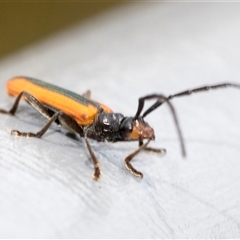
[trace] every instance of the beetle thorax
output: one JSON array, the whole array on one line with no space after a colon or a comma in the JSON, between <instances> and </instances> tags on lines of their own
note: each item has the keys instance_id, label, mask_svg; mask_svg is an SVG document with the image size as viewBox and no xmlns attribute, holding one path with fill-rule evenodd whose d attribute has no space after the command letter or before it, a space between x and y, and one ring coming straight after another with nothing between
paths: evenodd
<instances>
[{"instance_id":1,"label":"beetle thorax","mask_svg":"<svg viewBox=\"0 0 240 240\"><path fill-rule=\"evenodd\" d=\"M97 134L100 141L104 141L105 140L113 142L117 141L121 139L120 128L121 123L124 118L123 114L117 113L107 113L103 112L98 114L95 123L95 130Z\"/></svg>"}]
</instances>

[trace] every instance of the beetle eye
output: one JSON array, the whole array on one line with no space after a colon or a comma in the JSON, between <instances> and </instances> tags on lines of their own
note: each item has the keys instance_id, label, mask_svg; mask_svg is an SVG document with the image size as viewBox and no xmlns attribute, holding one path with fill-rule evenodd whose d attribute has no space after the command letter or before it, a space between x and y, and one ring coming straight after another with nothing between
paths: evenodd
<instances>
[{"instance_id":1,"label":"beetle eye","mask_svg":"<svg viewBox=\"0 0 240 240\"><path fill-rule=\"evenodd\" d=\"M127 117L126 119L125 117L121 123L120 128L121 131L127 132L131 132L133 129L133 118L131 117Z\"/></svg>"}]
</instances>

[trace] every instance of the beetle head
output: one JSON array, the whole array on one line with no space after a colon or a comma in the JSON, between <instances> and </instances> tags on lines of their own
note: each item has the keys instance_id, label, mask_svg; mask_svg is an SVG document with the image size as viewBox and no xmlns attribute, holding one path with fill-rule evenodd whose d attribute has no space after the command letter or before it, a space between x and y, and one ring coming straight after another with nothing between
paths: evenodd
<instances>
[{"instance_id":1,"label":"beetle head","mask_svg":"<svg viewBox=\"0 0 240 240\"><path fill-rule=\"evenodd\" d=\"M142 117L140 117L136 119L132 117L125 117L122 121L120 127L121 134L123 139L126 140L133 140L150 139L154 140L155 138L154 131L152 127L146 122L144 120Z\"/></svg>"}]
</instances>

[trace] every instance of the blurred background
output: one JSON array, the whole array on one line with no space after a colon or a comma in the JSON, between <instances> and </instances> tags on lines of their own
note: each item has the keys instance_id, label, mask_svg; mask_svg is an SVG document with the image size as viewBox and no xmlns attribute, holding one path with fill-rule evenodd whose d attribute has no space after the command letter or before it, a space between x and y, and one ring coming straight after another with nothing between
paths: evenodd
<instances>
[{"instance_id":1,"label":"blurred background","mask_svg":"<svg viewBox=\"0 0 240 240\"><path fill-rule=\"evenodd\" d=\"M115 1L107 2L90 2L92 1L84 2L58 2L52 1L50 2L0 2L0 30L1 34L0 39L0 59L30 44L38 41L65 28L92 17L94 15L101 14L105 11L115 8L123 3Z\"/></svg>"}]
</instances>

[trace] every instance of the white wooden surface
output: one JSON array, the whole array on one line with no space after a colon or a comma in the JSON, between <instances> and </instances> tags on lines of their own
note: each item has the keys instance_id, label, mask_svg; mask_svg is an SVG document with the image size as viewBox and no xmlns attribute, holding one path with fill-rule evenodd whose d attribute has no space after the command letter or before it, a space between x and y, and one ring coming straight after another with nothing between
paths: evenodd
<instances>
[{"instance_id":1,"label":"white wooden surface","mask_svg":"<svg viewBox=\"0 0 240 240\"><path fill-rule=\"evenodd\" d=\"M26 104L22 103L15 117L0 115L0 238L181 238L240 238L240 91L235 89L225 89L174 100L173 103L177 111L187 146L187 160L181 157L177 136L169 110L165 105L146 119L154 127L157 139L151 146L167 148L167 155L163 157L145 152L137 156L133 164L145 174L143 180L135 179L125 168L123 158L137 147L137 143L99 143L91 141L92 146L101 163L103 175L99 182L95 182L91 179L92 167L83 141L67 137L65 132L54 125L42 139L17 138L10 135L11 129L38 131L46 121ZM94 99L107 104L117 112L122 112L128 116L135 114L139 97L153 92L169 94L206 84L228 81L240 83L240 3L139 3L129 4L84 23L28 48L0 62L0 107L9 109L14 101L5 94L5 82L10 78L17 75L25 75L41 79L81 93L91 88Z\"/></svg>"}]
</instances>

